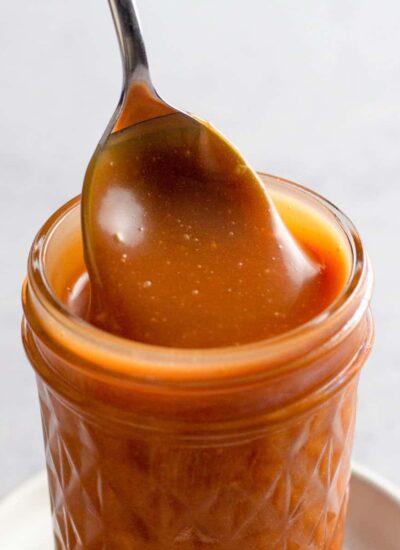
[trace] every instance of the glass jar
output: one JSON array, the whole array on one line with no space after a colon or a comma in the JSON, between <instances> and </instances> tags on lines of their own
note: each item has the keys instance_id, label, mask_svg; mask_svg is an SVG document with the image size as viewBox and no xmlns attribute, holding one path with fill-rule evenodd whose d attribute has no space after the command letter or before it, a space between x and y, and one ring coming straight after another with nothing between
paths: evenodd
<instances>
[{"instance_id":1,"label":"glass jar","mask_svg":"<svg viewBox=\"0 0 400 550\"><path fill-rule=\"evenodd\" d=\"M309 222L309 231L319 230L311 224L316 214L324 220L325 226L348 252L350 270L346 287L327 310L309 322L283 335L245 346L192 351L151 346L129 341L103 332L70 313L63 302L66 285L84 271L80 225L79 198L74 199L54 214L41 230L33 243L23 293L23 340L30 361L36 372L43 424L56 550L100 549L125 550L194 550L210 548L221 550L313 549L340 550L347 505L358 375L371 347L373 327L369 310L372 282L369 263L357 232L349 220L323 198L293 183L263 175L264 180L288 226L298 223L296 208L301 205L303 223Z\"/></svg>"}]
</instances>

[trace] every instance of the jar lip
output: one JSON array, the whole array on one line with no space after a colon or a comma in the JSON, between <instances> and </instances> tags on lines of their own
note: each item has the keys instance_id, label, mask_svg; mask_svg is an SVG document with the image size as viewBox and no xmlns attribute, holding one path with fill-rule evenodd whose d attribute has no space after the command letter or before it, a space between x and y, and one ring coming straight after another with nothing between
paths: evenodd
<instances>
[{"instance_id":1,"label":"jar lip","mask_svg":"<svg viewBox=\"0 0 400 550\"><path fill-rule=\"evenodd\" d=\"M368 261L358 232L350 219L333 204L317 193L301 185L282 178L259 172L262 179L270 179L285 187L309 196L329 211L334 216L347 239L352 253L352 265L348 281L342 291L328 307L312 319L287 332L257 342L236 346L200 349L192 348L174 348L158 346L132 341L106 332L90 324L67 310L54 294L46 276L45 261L47 245L52 235L63 220L80 202L80 196L73 198L53 214L43 226L36 236L32 246L28 264L28 285L52 321L70 336L82 342L99 356L105 359L101 367L95 367L112 376L134 378L159 379L178 378L182 381L206 380L210 378L231 376L233 369L240 365L261 364L265 365L279 357L282 352L287 355L288 350L313 337L317 331L329 321L342 317L347 305L358 292L368 272ZM372 287L371 277L368 278L366 291L361 306L364 312L368 305ZM25 306L25 313L29 323L30 316Z\"/></svg>"}]
</instances>

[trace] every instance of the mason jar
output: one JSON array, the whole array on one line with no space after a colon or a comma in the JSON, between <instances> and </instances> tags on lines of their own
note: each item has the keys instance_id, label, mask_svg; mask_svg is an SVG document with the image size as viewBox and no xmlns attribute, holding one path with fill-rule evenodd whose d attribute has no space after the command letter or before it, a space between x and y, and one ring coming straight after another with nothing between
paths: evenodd
<instances>
[{"instance_id":1,"label":"mason jar","mask_svg":"<svg viewBox=\"0 0 400 550\"><path fill-rule=\"evenodd\" d=\"M350 221L329 202L301 186L271 176L261 175L285 222L295 232L300 219L309 232L322 230L314 222L318 217L326 231L345 251L350 266L346 286L329 307L312 320L284 334L246 346L196 350L167 348L132 342L99 330L69 309L66 297L72 281L86 281L80 222L80 199L76 198L57 211L41 229L32 246L23 293L23 342L36 375L41 408L56 550L172 550L233 550L312 549L340 550L346 514L359 373L372 345L373 326L369 309L372 281L370 265L358 233Z\"/></svg>"}]
</instances>

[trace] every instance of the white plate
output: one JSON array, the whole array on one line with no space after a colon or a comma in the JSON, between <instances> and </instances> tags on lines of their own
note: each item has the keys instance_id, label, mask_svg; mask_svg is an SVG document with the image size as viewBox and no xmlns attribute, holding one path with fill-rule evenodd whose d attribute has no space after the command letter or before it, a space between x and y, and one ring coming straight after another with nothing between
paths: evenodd
<instances>
[{"instance_id":1,"label":"white plate","mask_svg":"<svg viewBox=\"0 0 400 550\"><path fill-rule=\"evenodd\" d=\"M345 550L400 550L400 493L383 480L372 474L359 466L354 466L351 482L351 493L349 513L346 534ZM53 550L53 545L46 475L42 473L19 487L0 504L0 550Z\"/></svg>"}]
</instances>

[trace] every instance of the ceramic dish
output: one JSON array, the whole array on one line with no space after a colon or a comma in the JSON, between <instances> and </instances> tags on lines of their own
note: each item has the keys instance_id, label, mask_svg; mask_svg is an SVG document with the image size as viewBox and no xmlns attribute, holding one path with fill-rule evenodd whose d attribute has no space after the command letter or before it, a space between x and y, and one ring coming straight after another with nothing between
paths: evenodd
<instances>
[{"instance_id":1,"label":"ceramic dish","mask_svg":"<svg viewBox=\"0 0 400 550\"><path fill-rule=\"evenodd\" d=\"M346 535L345 550L400 550L400 492L378 477L359 466L354 466L351 482L351 493ZM0 550L53 550L53 544L46 475L42 473L20 486L0 503Z\"/></svg>"}]
</instances>

